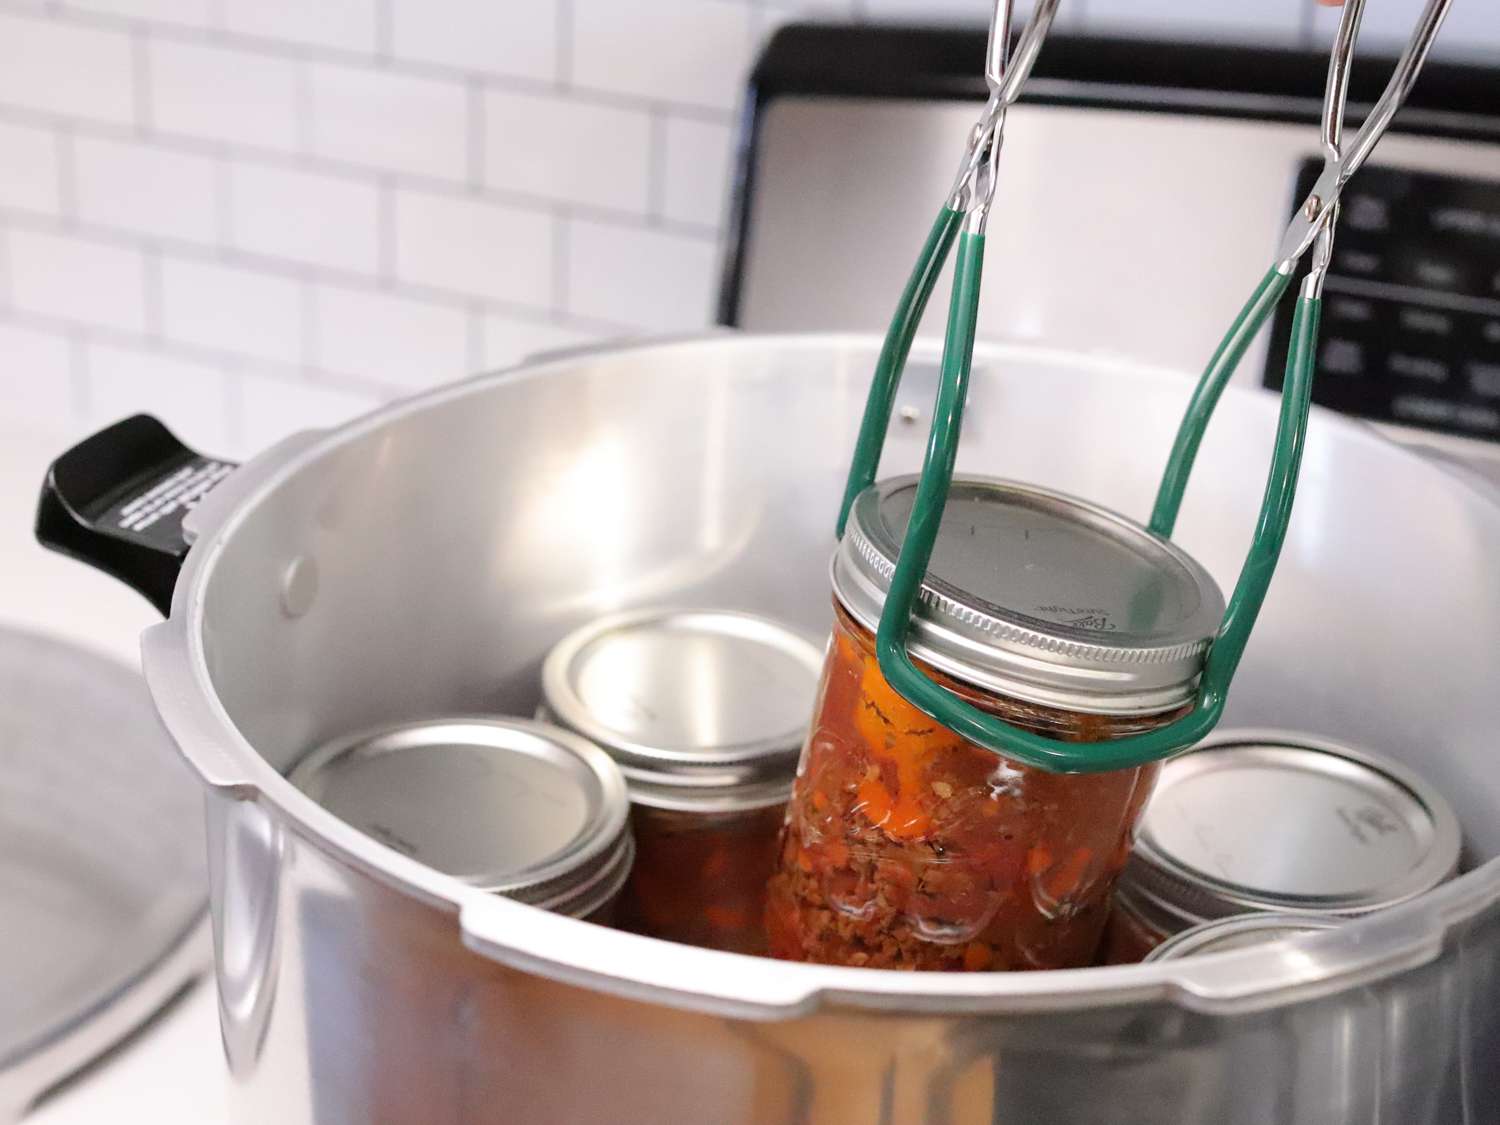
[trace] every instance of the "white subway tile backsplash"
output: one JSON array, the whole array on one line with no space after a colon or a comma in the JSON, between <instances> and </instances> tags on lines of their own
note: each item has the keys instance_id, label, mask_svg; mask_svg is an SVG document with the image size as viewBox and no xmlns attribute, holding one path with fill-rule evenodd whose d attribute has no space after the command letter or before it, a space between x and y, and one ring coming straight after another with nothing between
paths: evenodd
<instances>
[{"instance_id":1,"label":"white subway tile backsplash","mask_svg":"<svg viewBox=\"0 0 1500 1125\"><path fill-rule=\"evenodd\" d=\"M1500 52L1500 10L1493 0L1460 0L1452 5L1439 32L1436 49L1453 57L1476 56L1494 60ZM1361 22L1359 48L1366 50L1400 51L1410 36L1425 5L1425 0L1386 0L1381 3L1367 4ZM1314 17L1314 36L1317 43L1324 46L1330 43L1340 17L1340 9L1319 6Z\"/></svg>"},{"instance_id":2,"label":"white subway tile backsplash","mask_svg":"<svg viewBox=\"0 0 1500 1125\"><path fill-rule=\"evenodd\" d=\"M131 142L81 136L73 139L73 170L77 217L85 223L135 231L143 234L213 244L217 236L217 203L215 163L209 158Z\"/></svg>"},{"instance_id":3,"label":"white subway tile backsplash","mask_svg":"<svg viewBox=\"0 0 1500 1125\"><path fill-rule=\"evenodd\" d=\"M404 190L396 194L395 251L396 275L403 281L501 301L544 308L549 305L552 286L553 218L545 212L509 207L467 198Z\"/></svg>"},{"instance_id":4,"label":"white subway tile backsplash","mask_svg":"<svg viewBox=\"0 0 1500 1125\"><path fill-rule=\"evenodd\" d=\"M1185 4L1180 0L1087 0L1086 18L1091 31L1163 36L1169 38L1214 38L1226 36L1244 40L1263 40L1283 45L1296 42L1300 35L1307 0L1257 0L1252 4L1221 0Z\"/></svg>"},{"instance_id":5,"label":"white subway tile backsplash","mask_svg":"<svg viewBox=\"0 0 1500 1125\"><path fill-rule=\"evenodd\" d=\"M375 402L339 386L411 388L609 335L698 328L710 319L739 97L762 37L786 20L809 18L983 24L990 0L224 0L0 0L0 213L1 302L19 310L0 324L0 409L75 422L76 395L91 388L97 412L164 404L188 437L239 456L298 428L334 423ZM1310 26L1325 43L1338 13L1302 0L1065 0L1058 25L1092 32L1288 41ZM1495 0L1461 0L1444 26L1438 53L1500 61ZM1362 46L1386 49L1405 38L1424 0L1385 0L1369 6Z\"/></svg>"},{"instance_id":6,"label":"white subway tile backsplash","mask_svg":"<svg viewBox=\"0 0 1500 1125\"><path fill-rule=\"evenodd\" d=\"M238 162L230 172L230 223L233 246L248 252L372 276L378 266L378 190L373 184L349 178Z\"/></svg>"},{"instance_id":7,"label":"white subway tile backsplash","mask_svg":"<svg viewBox=\"0 0 1500 1125\"><path fill-rule=\"evenodd\" d=\"M396 59L438 64L473 71L545 80L554 78L558 54L558 5L569 0L391 0L392 53Z\"/></svg>"},{"instance_id":8,"label":"white subway tile backsplash","mask_svg":"<svg viewBox=\"0 0 1500 1125\"><path fill-rule=\"evenodd\" d=\"M617 108L570 100L562 96L521 94L508 91L490 91L485 98L484 182L497 189L644 214L647 206L651 124L649 115L642 110Z\"/></svg>"},{"instance_id":9,"label":"white subway tile backsplash","mask_svg":"<svg viewBox=\"0 0 1500 1125\"><path fill-rule=\"evenodd\" d=\"M238 430L234 443L227 449L228 455L244 457L253 454L298 431L333 427L378 406L380 401L371 395L321 387L245 372L240 376Z\"/></svg>"},{"instance_id":10,"label":"white subway tile backsplash","mask_svg":"<svg viewBox=\"0 0 1500 1125\"><path fill-rule=\"evenodd\" d=\"M552 322L528 320L502 315L486 315L483 324L483 365L486 370L506 367L543 352L595 343L614 335Z\"/></svg>"},{"instance_id":11,"label":"white subway tile backsplash","mask_svg":"<svg viewBox=\"0 0 1500 1125\"><path fill-rule=\"evenodd\" d=\"M125 32L62 24L38 15L0 14L0 103L90 120L130 124L135 116L131 37Z\"/></svg>"},{"instance_id":12,"label":"white subway tile backsplash","mask_svg":"<svg viewBox=\"0 0 1500 1125\"><path fill-rule=\"evenodd\" d=\"M162 132L291 152L298 146L297 63L257 52L153 38L148 45L150 99L154 128Z\"/></svg>"},{"instance_id":13,"label":"white subway tile backsplash","mask_svg":"<svg viewBox=\"0 0 1500 1125\"><path fill-rule=\"evenodd\" d=\"M461 181L465 177L467 158L466 92L461 81L428 79L332 64L322 64L312 67L311 148L316 155L370 167Z\"/></svg>"},{"instance_id":14,"label":"white subway tile backsplash","mask_svg":"<svg viewBox=\"0 0 1500 1125\"><path fill-rule=\"evenodd\" d=\"M231 31L273 40L372 54L376 48L377 0L218 0L222 4L224 24Z\"/></svg>"},{"instance_id":15,"label":"white subway tile backsplash","mask_svg":"<svg viewBox=\"0 0 1500 1125\"><path fill-rule=\"evenodd\" d=\"M302 284L286 278L223 264L168 258L161 265L162 332L167 341L294 364L303 361L303 313Z\"/></svg>"},{"instance_id":16,"label":"white subway tile backsplash","mask_svg":"<svg viewBox=\"0 0 1500 1125\"><path fill-rule=\"evenodd\" d=\"M68 8L136 19L148 22L206 28L214 23L215 0L65 0Z\"/></svg>"},{"instance_id":17,"label":"white subway tile backsplash","mask_svg":"<svg viewBox=\"0 0 1500 1125\"><path fill-rule=\"evenodd\" d=\"M59 209L58 140L51 129L0 122L0 206L47 214L56 214Z\"/></svg>"},{"instance_id":18,"label":"white subway tile backsplash","mask_svg":"<svg viewBox=\"0 0 1500 1125\"><path fill-rule=\"evenodd\" d=\"M86 348L89 394L89 423L98 428L140 411L156 415L187 444L213 453L226 449L230 441L228 375L218 366L189 362L159 352L90 342Z\"/></svg>"},{"instance_id":19,"label":"white subway tile backsplash","mask_svg":"<svg viewBox=\"0 0 1500 1125\"><path fill-rule=\"evenodd\" d=\"M709 323L718 258L714 240L576 219L571 221L568 239L568 276L569 310L573 315L657 331L678 331L702 327Z\"/></svg>"},{"instance_id":20,"label":"white subway tile backsplash","mask_svg":"<svg viewBox=\"0 0 1500 1125\"><path fill-rule=\"evenodd\" d=\"M12 304L20 309L69 321L141 334L146 330L145 261L139 251L58 234L14 229L8 233L7 260Z\"/></svg>"},{"instance_id":21,"label":"white subway tile backsplash","mask_svg":"<svg viewBox=\"0 0 1500 1125\"><path fill-rule=\"evenodd\" d=\"M751 62L753 41L750 7L730 0L639 0L635 3L620 3L616 0L575 0L573 78L577 86L675 103L730 109L737 104Z\"/></svg>"},{"instance_id":22,"label":"white subway tile backsplash","mask_svg":"<svg viewBox=\"0 0 1500 1125\"><path fill-rule=\"evenodd\" d=\"M319 286L316 297L316 367L403 387L423 387L458 378L468 373L468 318L464 310L390 295L335 286Z\"/></svg>"},{"instance_id":23,"label":"white subway tile backsplash","mask_svg":"<svg viewBox=\"0 0 1500 1125\"><path fill-rule=\"evenodd\" d=\"M725 212L733 142L733 129L728 125L687 118L672 118L666 123L663 201L663 214L668 219L717 228Z\"/></svg>"},{"instance_id":24,"label":"white subway tile backsplash","mask_svg":"<svg viewBox=\"0 0 1500 1125\"><path fill-rule=\"evenodd\" d=\"M43 425L57 423L70 418L73 412L73 400L69 348L62 336L0 321L0 407L7 419Z\"/></svg>"}]
</instances>

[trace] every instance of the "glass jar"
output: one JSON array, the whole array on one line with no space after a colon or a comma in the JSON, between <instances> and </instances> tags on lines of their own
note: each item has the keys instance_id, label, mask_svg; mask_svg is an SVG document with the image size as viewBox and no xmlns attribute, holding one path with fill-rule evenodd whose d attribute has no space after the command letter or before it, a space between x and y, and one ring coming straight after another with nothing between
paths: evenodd
<instances>
[{"instance_id":1,"label":"glass jar","mask_svg":"<svg viewBox=\"0 0 1500 1125\"><path fill-rule=\"evenodd\" d=\"M619 764L627 780L637 857L618 909L620 927L650 936L732 952L765 953L764 902L781 823L823 660L818 647L776 622L742 613L673 610L636 612L599 620L566 637L550 654L543 669L543 714L601 746Z\"/></svg>"},{"instance_id":2,"label":"glass jar","mask_svg":"<svg viewBox=\"0 0 1500 1125\"><path fill-rule=\"evenodd\" d=\"M1455 814L1442 795L1404 766L1373 753L1304 734L1269 731L1223 731L1164 765L1156 792L1143 817L1134 854L1121 877L1105 941L1105 961L1115 964L1139 961L1173 936L1215 920L1247 914L1290 912L1316 920L1356 916L1399 904L1440 884L1456 873L1462 840Z\"/></svg>"},{"instance_id":3,"label":"glass jar","mask_svg":"<svg viewBox=\"0 0 1500 1125\"><path fill-rule=\"evenodd\" d=\"M966 741L897 696L878 668L873 637L917 482L909 476L877 484L859 497L833 565L834 636L784 830L766 918L772 954L783 958L870 967L975 971L1075 967L1094 962L1115 881L1129 854L1133 833L1159 767L1061 775L1026 766ZM1030 486L972 478L955 480L913 623L910 648L925 673L975 706L1022 728L1064 740L1093 743L1153 729L1186 714L1224 602L1208 574L1177 548L1105 509Z\"/></svg>"},{"instance_id":4,"label":"glass jar","mask_svg":"<svg viewBox=\"0 0 1500 1125\"><path fill-rule=\"evenodd\" d=\"M382 844L472 886L559 913L610 925L634 857L624 777L608 756L579 736L537 721L461 716L388 725L332 741L305 756L288 779L329 811Z\"/></svg>"}]
</instances>

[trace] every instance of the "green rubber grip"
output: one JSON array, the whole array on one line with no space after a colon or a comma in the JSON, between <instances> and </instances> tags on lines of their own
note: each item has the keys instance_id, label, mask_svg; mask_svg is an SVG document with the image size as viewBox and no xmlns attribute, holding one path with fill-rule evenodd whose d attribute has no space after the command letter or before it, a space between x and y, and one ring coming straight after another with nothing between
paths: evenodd
<instances>
[{"instance_id":1,"label":"green rubber grip","mask_svg":"<svg viewBox=\"0 0 1500 1125\"><path fill-rule=\"evenodd\" d=\"M1163 538L1171 537L1197 453L1213 413L1225 387L1241 361L1244 353L1290 283L1291 275L1282 273L1273 267L1264 277L1220 343L1198 383L1178 430L1159 488L1149 525L1150 530Z\"/></svg>"},{"instance_id":2,"label":"green rubber grip","mask_svg":"<svg viewBox=\"0 0 1500 1125\"><path fill-rule=\"evenodd\" d=\"M1252 543L1206 663L1192 710L1184 717L1154 731L1098 743L1065 742L1026 731L976 709L920 672L906 650L911 614L930 560L952 479L972 359L982 266L983 236L961 236L934 419L914 506L877 631L877 658L883 675L903 698L962 737L1019 762L1054 772L1091 773L1139 766L1190 748L1213 730L1222 715L1228 689L1267 594L1290 521L1305 440L1316 354L1320 301L1314 298L1299 299L1294 316L1280 416L1267 484ZM1257 290L1208 369L1194 401L1206 407L1195 415L1198 433L1183 445L1183 481L1232 364L1256 328L1287 284L1268 277Z\"/></svg>"},{"instance_id":3,"label":"green rubber grip","mask_svg":"<svg viewBox=\"0 0 1500 1125\"><path fill-rule=\"evenodd\" d=\"M940 212L927 237L916 265L908 279L884 340L866 403L836 527L836 537L842 537L855 498L875 481L897 391L914 338L963 219L963 215L945 206Z\"/></svg>"}]
</instances>

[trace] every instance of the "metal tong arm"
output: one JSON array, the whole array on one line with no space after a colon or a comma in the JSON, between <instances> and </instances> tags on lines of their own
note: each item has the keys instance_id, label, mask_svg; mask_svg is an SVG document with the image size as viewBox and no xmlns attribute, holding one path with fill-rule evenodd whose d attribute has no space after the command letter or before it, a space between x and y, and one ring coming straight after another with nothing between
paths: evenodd
<instances>
[{"instance_id":1,"label":"metal tong arm","mask_svg":"<svg viewBox=\"0 0 1500 1125\"><path fill-rule=\"evenodd\" d=\"M931 228L903 290L882 345L866 403L836 526L836 536L842 537L855 496L875 481L899 383L916 333L965 216L977 212L977 234L982 240L983 224L993 198L994 176L1003 139L1005 110L1015 102L1036 61L1061 0L1039 0L1012 54L1008 56L1011 0L997 0L987 52L986 79L991 95L970 136L953 190ZM973 294L977 307L978 289Z\"/></svg>"},{"instance_id":2,"label":"metal tong arm","mask_svg":"<svg viewBox=\"0 0 1500 1125\"><path fill-rule=\"evenodd\" d=\"M1430 51L1435 36L1451 4L1451 0L1430 0L1382 95L1346 153L1342 148L1342 131L1351 61L1365 0L1346 0L1332 49L1322 115L1323 172L1289 226L1276 261L1234 321L1203 372L1179 428L1160 484L1149 525L1153 532L1167 539L1171 536L1203 436L1224 389L1248 347L1285 292L1302 257L1316 244L1313 268L1302 290L1303 297L1319 297L1331 257L1340 193L1350 177L1363 164L1411 90Z\"/></svg>"},{"instance_id":3,"label":"metal tong arm","mask_svg":"<svg viewBox=\"0 0 1500 1125\"><path fill-rule=\"evenodd\" d=\"M929 565L951 480L972 359L974 322L958 295L959 290L978 292L981 252L966 234L960 248L937 408L915 502L877 631L877 657L882 674L902 697L970 742L1004 753L1010 759L1053 772L1088 773L1130 768L1163 758L1199 742L1214 729L1222 715L1229 688L1274 573L1289 521L1304 444L1315 362L1319 300L1299 300L1293 324L1276 447L1252 547L1207 661L1191 711L1157 730L1086 746L1031 733L978 710L935 682L916 667L905 646L914 602Z\"/></svg>"},{"instance_id":4,"label":"metal tong arm","mask_svg":"<svg viewBox=\"0 0 1500 1125\"><path fill-rule=\"evenodd\" d=\"M1277 254L1277 268L1289 275L1317 236L1330 209L1336 205L1347 182L1366 161L1412 90L1451 5L1451 0L1428 0L1420 19L1385 88L1349 147L1340 155L1337 151L1337 132L1332 136L1336 151L1329 153L1323 170L1288 227ZM1363 4L1347 0L1335 44L1324 118L1325 153L1329 140L1330 108L1337 128L1342 125L1350 56Z\"/></svg>"},{"instance_id":5,"label":"metal tong arm","mask_svg":"<svg viewBox=\"0 0 1500 1125\"><path fill-rule=\"evenodd\" d=\"M1232 681L1273 577L1288 528L1303 453L1317 349L1321 277L1311 277L1295 307L1275 448L1251 546L1210 652L1192 709L1158 730L1087 746L1033 734L976 709L918 670L906 648L912 609L930 562L952 478L972 362L983 249L983 230L962 233L942 364L942 376L917 495L877 631L877 654L881 672L901 696L963 737L1029 765L1060 772L1094 772L1138 766L1168 756L1198 742L1217 725ZM1152 521L1152 530L1169 536L1194 457L1213 408L1246 347L1290 283L1291 271L1278 262L1266 275L1216 351L1180 429ZM1432 0L1390 86L1347 160L1338 151L1349 63L1363 0L1349 0L1335 45L1324 109L1323 139L1327 164L1340 172L1339 189L1364 160L1409 90L1451 0ZM1337 212L1337 193L1317 203L1305 243L1299 242L1296 260L1317 241L1319 273L1327 264ZM930 240L952 239L959 222L941 217ZM878 444L861 487L873 482ZM844 514L858 489L852 472ZM889 414L888 403L876 438L881 440ZM930 263L919 263L916 279Z\"/></svg>"}]
</instances>

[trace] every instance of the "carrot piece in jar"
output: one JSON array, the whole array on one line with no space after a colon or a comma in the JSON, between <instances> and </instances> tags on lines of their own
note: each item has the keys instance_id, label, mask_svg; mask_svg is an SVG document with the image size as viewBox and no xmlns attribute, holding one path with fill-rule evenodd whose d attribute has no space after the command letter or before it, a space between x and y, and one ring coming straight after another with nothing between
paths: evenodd
<instances>
[{"instance_id":1,"label":"carrot piece in jar","mask_svg":"<svg viewBox=\"0 0 1500 1125\"><path fill-rule=\"evenodd\" d=\"M1092 854L1090 848L1080 847L1075 850L1064 864L1045 879L1043 883L1043 890L1055 901L1062 901L1077 889L1087 871Z\"/></svg>"},{"instance_id":2,"label":"carrot piece in jar","mask_svg":"<svg viewBox=\"0 0 1500 1125\"><path fill-rule=\"evenodd\" d=\"M963 965L965 970L973 972L983 971L991 965L993 957L993 952L990 946L981 942L970 942L965 948L963 956Z\"/></svg>"}]
</instances>

